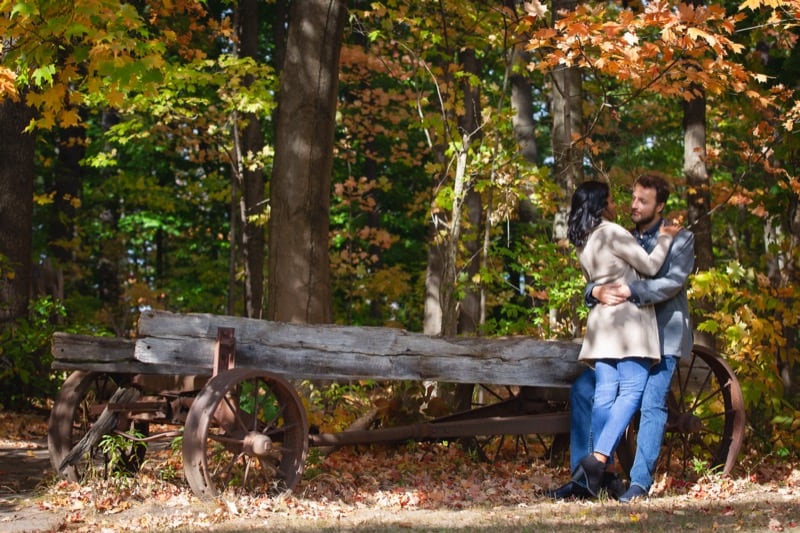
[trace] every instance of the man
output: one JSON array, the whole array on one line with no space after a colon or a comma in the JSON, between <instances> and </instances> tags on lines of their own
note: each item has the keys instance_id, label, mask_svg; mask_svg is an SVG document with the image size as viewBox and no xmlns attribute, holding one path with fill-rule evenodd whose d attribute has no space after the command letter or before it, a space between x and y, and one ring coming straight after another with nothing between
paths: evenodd
<instances>
[{"instance_id":1,"label":"man","mask_svg":"<svg viewBox=\"0 0 800 533\"><path fill-rule=\"evenodd\" d=\"M615 476L606 474L604 483L610 495L625 503L647 496L652 483L667 419L666 399L678 358L690 353L693 343L686 291L687 279L694 267L694 236L689 230L682 230L674 238L668 256L655 278L634 281L629 284L587 285L585 296L588 307L599 304L615 305L629 299L638 306L655 305L662 359L651 369L642 399L640 423L634 462L630 474L631 480L630 487L623 493ZM634 184L631 205L631 219L635 225L633 234L648 253L654 248L660 225L664 223L662 216L669 193L669 186L662 177L646 174L639 177ZM591 415L595 384L594 370L587 369L574 382L570 390L571 422L570 455L571 471L575 471L579 460L592 452ZM573 497L585 498L590 495L588 489L573 480L549 493L551 498L562 499Z\"/></svg>"}]
</instances>

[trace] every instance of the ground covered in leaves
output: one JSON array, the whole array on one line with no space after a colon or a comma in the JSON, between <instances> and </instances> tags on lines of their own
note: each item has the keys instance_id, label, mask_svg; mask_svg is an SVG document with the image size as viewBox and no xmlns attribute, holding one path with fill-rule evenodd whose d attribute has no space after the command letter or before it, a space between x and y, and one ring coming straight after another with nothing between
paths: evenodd
<instances>
[{"instance_id":1,"label":"ground covered in leaves","mask_svg":"<svg viewBox=\"0 0 800 533\"><path fill-rule=\"evenodd\" d=\"M83 485L56 480L46 456L46 417L0 413L0 530L7 532L36 531L105 532L128 531L336 531L340 530L503 531L656 531L679 530L800 531L800 467L769 457L744 457L735 474L728 478L705 474L691 480L661 474L649 500L627 505L608 500L553 502L544 497L544 490L564 482L568 475L566 468L552 468L537 459L522 455L491 463L479 461L456 445L413 443L396 447L348 447L323 456L311 454L306 475L294 493L277 496L227 496L204 502L193 496L182 477L180 454L167 448L158 453L148 453L146 463L136 477L98 475Z\"/></svg>"}]
</instances>

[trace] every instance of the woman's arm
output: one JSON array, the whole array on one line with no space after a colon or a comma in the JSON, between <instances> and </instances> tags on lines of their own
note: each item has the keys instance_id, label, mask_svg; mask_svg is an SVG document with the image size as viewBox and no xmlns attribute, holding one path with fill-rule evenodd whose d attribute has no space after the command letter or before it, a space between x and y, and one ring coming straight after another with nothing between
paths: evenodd
<instances>
[{"instance_id":1,"label":"woman's arm","mask_svg":"<svg viewBox=\"0 0 800 533\"><path fill-rule=\"evenodd\" d=\"M614 224L614 228L613 237L610 241L611 249L614 254L622 259L643 275L654 276L659 270L663 264L667 256L672 239L672 235L668 233L659 233L656 246L650 254L647 253L630 233L620 226Z\"/></svg>"}]
</instances>

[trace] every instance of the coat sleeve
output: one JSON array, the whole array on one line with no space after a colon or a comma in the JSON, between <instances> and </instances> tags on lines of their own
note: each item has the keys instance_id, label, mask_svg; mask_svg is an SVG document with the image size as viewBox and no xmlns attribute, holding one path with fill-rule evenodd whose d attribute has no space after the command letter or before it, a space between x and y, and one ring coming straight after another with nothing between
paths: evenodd
<instances>
[{"instance_id":1,"label":"coat sleeve","mask_svg":"<svg viewBox=\"0 0 800 533\"><path fill-rule=\"evenodd\" d=\"M613 237L609 241L614 254L629 264L636 270L642 274L648 276L654 276L661 268L667 256L672 241L672 237L666 234L659 234L657 238L657 243L655 247L649 255L638 243L630 233L620 226L615 225Z\"/></svg>"},{"instance_id":2,"label":"coat sleeve","mask_svg":"<svg viewBox=\"0 0 800 533\"><path fill-rule=\"evenodd\" d=\"M587 307L590 308L598 304L599 302L592 294L593 288L599 284L595 282L589 281L585 287L584 296L584 302Z\"/></svg>"},{"instance_id":3,"label":"coat sleeve","mask_svg":"<svg viewBox=\"0 0 800 533\"><path fill-rule=\"evenodd\" d=\"M639 306L659 304L672 298L685 288L689 276L693 270L695 257L694 250L694 244L695 238L693 233L687 230L682 230L675 237L663 270L658 277L651 279L644 279L632 281L628 284L631 291L630 301Z\"/></svg>"}]
</instances>

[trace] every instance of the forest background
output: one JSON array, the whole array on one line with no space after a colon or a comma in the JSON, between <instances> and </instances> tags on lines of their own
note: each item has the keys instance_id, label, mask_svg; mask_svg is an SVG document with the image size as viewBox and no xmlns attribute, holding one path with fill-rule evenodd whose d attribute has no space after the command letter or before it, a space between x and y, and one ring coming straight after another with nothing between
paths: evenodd
<instances>
[{"instance_id":1,"label":"forest background","mask_svg":"<svg viewBox=\"0 0 800 533\"><path fill-rule=\"evenodd\" d=\"M609 180L620 205L628 204L631 182L644 171L660 173L674 185L667 210L696 234L696 268L689 291L696 329L709 337L737 373L746 399L749 448L797 460L800 449L800 382L798 270L800 262L799 158L800 3L796 0L603 2L357 1L316 0L120 2L116 0L0 1L0 274L0 402L6 410L47 406L64 376L50 371L49 343L53 330L130 337L139 312L149 308L237 315L284 321L390 326L437 335L528 335L546 339L580 337L586 310L582 303L583 277L563 230L571 190L585 179Z\"/></svg>"}]
</instances>

